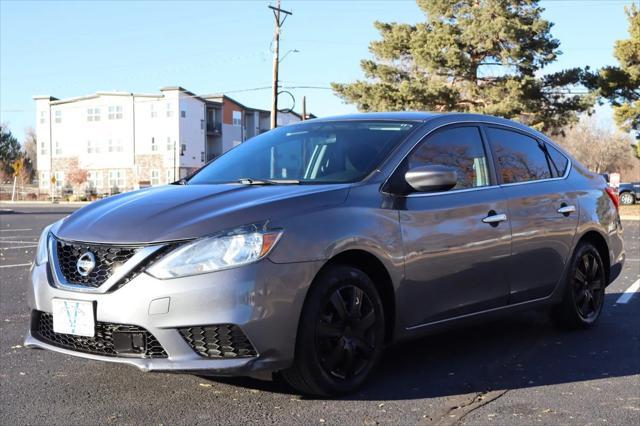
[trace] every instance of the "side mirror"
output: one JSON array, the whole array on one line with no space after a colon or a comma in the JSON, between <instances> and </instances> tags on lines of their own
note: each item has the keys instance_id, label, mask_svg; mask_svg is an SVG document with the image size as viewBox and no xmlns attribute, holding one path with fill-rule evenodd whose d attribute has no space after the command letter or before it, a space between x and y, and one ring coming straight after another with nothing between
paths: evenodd
<instances>
[{"instance_id":1,"label":"side mirror","mask_svg":"<svg viewBox=\"0 0 640 426\"><path fill-rule=\"evenodd\" d=\"M423 192L446 191L454 187L457 182L457 173L455 169L450 167L439 165L429 165L414 168L405 173L405 180L415 191Z\"/></svg>"}]
</instances>

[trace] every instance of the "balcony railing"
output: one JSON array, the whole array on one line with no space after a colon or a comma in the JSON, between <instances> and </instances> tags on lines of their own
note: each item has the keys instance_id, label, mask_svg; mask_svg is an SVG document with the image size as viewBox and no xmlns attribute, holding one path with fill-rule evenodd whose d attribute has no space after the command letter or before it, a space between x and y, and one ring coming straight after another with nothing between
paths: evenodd
<instances>
[{"instance_id":1,"label":"balcony railing","mask_svg":"<svg viewBox=\"0 0 640 426\"><path fill-rule=\"evenodd\" d=\"M221 123L207 123L206 129L207 127L207 133L210 134L217 135L221 134Z\"/></svg>"}]
</instances>

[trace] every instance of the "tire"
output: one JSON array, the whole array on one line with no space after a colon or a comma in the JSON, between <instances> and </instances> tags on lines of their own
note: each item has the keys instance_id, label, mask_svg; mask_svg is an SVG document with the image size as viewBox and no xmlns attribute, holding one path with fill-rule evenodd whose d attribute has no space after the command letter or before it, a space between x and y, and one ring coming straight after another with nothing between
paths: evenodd
<instances>
[{"instance_id":1,"label":"tire","mask_svg":"<svg viewBox=\"0 0 640 426\"><path fill-rule=\"evenodd\" d=\"M633 194L629 192L623 192L623 193L619 195L620 204L625 205L631 205L635 203L635 198Z\"/></svg>"},{"instance_id":2,"label":"tire","mask_svg":"<svg viewBox=\"0 0 640 426\"><path fill-rule=\"evenodd\" d=\"M606 273L603 262L599 253L595 246L588 242L584 242L579 244L574 253L564 286L562 301L552 308L551 314L554 321L559 327L566 329L584 329L594 327L600 318L604 303L606 280Z\"/></svg>"},{"instance_id":3,"label":"tire","mask_svg":"<svg viewBox=\"0 0 640 426\"><path fill-rule=\"evenodd\" d=\"M304 305L298 330L294 363L292 367L282 372L282 377L295 389L303 394L326 397L337 396L352 393L362 385L380 358L384 344L385 327L383 306L377 290L369 276L359 269L344 265L333 265L322 271L311 286Z\"/></svg>"}]
</instances>

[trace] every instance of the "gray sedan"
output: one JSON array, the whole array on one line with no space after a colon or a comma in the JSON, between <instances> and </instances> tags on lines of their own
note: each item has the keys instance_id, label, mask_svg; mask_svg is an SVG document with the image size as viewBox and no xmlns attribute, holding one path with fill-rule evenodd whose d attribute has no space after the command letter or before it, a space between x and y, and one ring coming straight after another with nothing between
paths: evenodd
<instances>
[{"instance_id":1,"label":"gray sedan","mask_svg":"<svg viewBox=\"0 0 640 426\"><path fill-rule=\"evenodd\" d=\"M564 328L591 328L601 315L605 289L619 274L625 258L617 199L600 176L589 171L541 133L505 119L471 114L377 113L317 119L273 130L239 145L189 177L174 184L117 195L88 205L43 231L39 244L28 297L33 316L24 344L96 360L125 363L147 371L201 371L219 375L260 375L277 373L299 391L317 396L351 393L365 382L387 344L521 309L548 306L555 321Z\"/></svg>"}]
</instances>

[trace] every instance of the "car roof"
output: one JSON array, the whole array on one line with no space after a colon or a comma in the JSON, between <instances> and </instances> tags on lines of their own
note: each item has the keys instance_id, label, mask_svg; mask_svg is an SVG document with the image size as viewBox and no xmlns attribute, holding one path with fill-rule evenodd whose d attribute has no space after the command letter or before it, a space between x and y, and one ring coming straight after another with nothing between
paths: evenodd
<instances>
[{"instance_id":1,"label":"car roof","mask_svg":"<svg viewBox=\"0 0 640 426\"><path fill-rule=\"evenodd\" d=\"M447 112L428 112L408 111L406 112L373 112L331 116L309 120L304 122L321 122L344 121L373 120L390 120L407 121L426 122L438 118L450 123L463 122L481 122L489 124L496 124L503 125L521 130L528 133L533 134L542 139L549 140L547 136L536 130L518 122L499 117L489 115L469 113Z\"/></svg>"},{"instance_id":2,"label":"car roof","mask_svg":"<svg viewBox=\"0 0 640 426\"><path fill-rule=\"evenodd\" d=\"M426 121L442 114L427 112L418 112L410 111L408 112L378 112L358 113L317 118L313 119L314 122L335 121L362 120L396 120L419 121Z\"/></svg>"}]
</instances>

